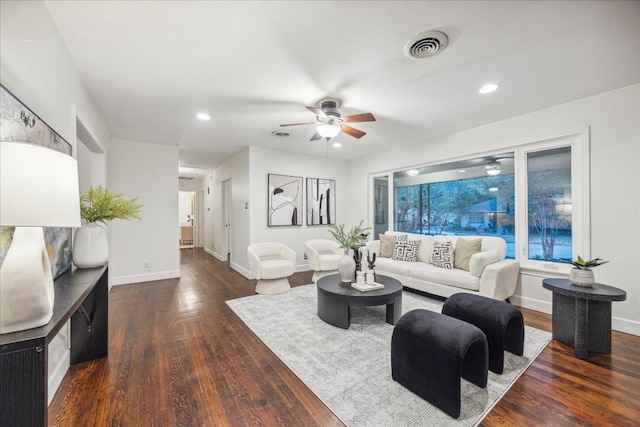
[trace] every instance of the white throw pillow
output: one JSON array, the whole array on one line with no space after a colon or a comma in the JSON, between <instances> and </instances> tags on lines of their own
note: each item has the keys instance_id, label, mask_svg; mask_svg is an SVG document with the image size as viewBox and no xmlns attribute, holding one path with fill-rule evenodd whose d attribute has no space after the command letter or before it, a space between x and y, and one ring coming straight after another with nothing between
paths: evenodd
<instances>
[{"instance_id":1,"label":"white throw pillow","mask_svg":"<svg viewBox=\"0 0 640 427\"><path fill-rule=\"evenodd\" d=\"M402 240L398 239L394 248L392 259L402 261L417 262L418 260L417 255L420 244L420 241L414 240Z\"/></svg>"},{"instance_id":2,"label":"white throw pillow","mask_svg":"<svg viewBox=\"0 0 640 427\"><path fill-rule=\"evenodd\" d=\"M451 241L447 241L445 242L434 242L431 257L431 261L435 266L447 269L454 269L454 254L453 245Z\"/></svg>"}]
</instances>

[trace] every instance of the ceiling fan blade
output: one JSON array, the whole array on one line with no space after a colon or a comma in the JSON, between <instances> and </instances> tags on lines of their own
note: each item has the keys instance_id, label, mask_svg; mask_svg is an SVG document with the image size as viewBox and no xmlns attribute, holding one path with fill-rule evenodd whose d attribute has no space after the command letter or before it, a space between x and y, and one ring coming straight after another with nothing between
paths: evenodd
<instances>
[{"instance_id":1,"label":"ceiling fan blade","mask_svg":"<svg viewBox=\"0 0 640 427\"><path fill-rule=\"evenodd\" d=\"M309 140L312 141L318 140L322 139L322 136L316 131L312 138Z\"/></svg>"},{"instance_id":2,"label":"ceiling fan blade","mask_svg":"<svg viewBox=\"0 0 640 427\"><path fill-rule=\"evenodd\" d=\"M367 134L366 133L349 126L343 124L341 127L341 131L351 136L359 139L360 138Z\"/></svg>"},{"instance_id":3,"label":"ceiling fan blade","mask_svg":"<svg viewBox=\"0 0 640 427\"><path fill-rule=\"evenodd\" d=\"M283 127L291 126L306 125L311 125L318 124L315 122L308 122L304 123L300 123L282 124L279 126Z\"/></svg>"},{"instance_id":4,"label":"ceiling fan blade","mask_svg":"<svg viewBox=\"0 0 640 427\"><path fill-rule=\"evenodd\" d=\"M347 116L343 118L344 122L346 123L363 122L367 122L376 121L375 117L370 113L361 113L363 114L359 114Z\"/></svg>"},{"instance_id":5,"label":"ceiling fan blade","mask_svg":"<svg viewBox=\"0 0 640 427\"><path fill-rule=\"evenodd\" d=\"M320 109L316 107L313 107L307 106L305 107L319 118L325 118L327 117L325 113Z\"/></svg>"}]
</instances>

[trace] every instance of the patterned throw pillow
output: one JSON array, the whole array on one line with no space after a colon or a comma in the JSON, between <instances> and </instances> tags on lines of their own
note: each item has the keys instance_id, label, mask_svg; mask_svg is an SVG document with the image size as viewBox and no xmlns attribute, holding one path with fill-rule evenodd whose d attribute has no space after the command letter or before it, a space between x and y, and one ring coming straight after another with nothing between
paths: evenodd
<instances>
[{"instance_id":1,"label":"patterned throw pillow","mask_svg":"<svg viewBox=\"0 0 640 427\"><path fill-rule=\"evenodd\" d=\"M434 242L432 252L431 261L435 266L447 269L454 269L454 255L453 246L451 241L447 241L445 242Z\"/></svg>"},{"instance_id":2,"label":"patterned throw pillow","mask_svg":"<svg viewBox=\"0 0 640 427\"><path fill-rule=\"evenodd\" d=\"M394 260L414 262L418 262L417 255L420 241L416 240L407 240L405 235L403 240L397 239L392 258Z\"/></svg>"}]
</instances>

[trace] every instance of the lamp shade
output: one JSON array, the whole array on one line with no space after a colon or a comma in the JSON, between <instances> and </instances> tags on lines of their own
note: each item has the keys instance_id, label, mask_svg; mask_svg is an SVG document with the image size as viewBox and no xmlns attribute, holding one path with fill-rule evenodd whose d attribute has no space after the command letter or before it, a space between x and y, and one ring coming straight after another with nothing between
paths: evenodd
<instances>
[{"instance_id":1,"label":"lamp shade","mask_svg":"<svg viewBox=\"0 0 640 427\"><path fill-rule=\"evenodd\" d=\"M332 138L336 136L337 136L341 129L341 126L332 124L324 124L317 127L317 132L323 137L328 138Z\"/></svg>"},{"instance_id":2,"label":"lamp shade","mask_svg":"<svg viewBox=\"0 0 640 427\"><path fill-rule=\"evenodd\" d=\"M81 227L77 161L73 157L39 145L17 142L0 142L0 226L17 226Z\"/></svg>"}]
</instances>

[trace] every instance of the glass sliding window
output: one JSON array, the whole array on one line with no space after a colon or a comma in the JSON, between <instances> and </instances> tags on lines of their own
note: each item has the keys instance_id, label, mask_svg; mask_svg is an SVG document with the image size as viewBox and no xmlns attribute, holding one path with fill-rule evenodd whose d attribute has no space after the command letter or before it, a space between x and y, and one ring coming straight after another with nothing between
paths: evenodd
<instances>
[{"instance_id":1,"label":"glass sliding window","mask_svg":"<svg viewBox=\"0 0 640 427\"><path fill-rule=\"evenodd\" d=\"M572 207L571 146L527 153L527 201L528 231L528 259L559 262L561 258L572 258Z\"/></svg>"},{"instance_id":2,"label":"glass sliding window","mask_svg":"<svg viewBox=\"0 0 640 427\"><path fill-rule=\"evenodd\" d=\"M374 193L373 202L374 202L373 211L374 220L373 233L374 239L378 238L379 234L383 234L388 230L389 224L389 183L388 185L389 179L387 175L383 176L378 176L373 178L373 195Z\"/></svg>"},{"instance_id":3,"label":"glass sliding window","mask_svg":"<svg viewBox=\"0 0 640 427\"><path fill-rule=\"evenodd\" d=\"M398 172L394 173L394 230L433 235L443 234L460 235L489 235L501 237L507 242L507 258L515 258L514 195L514 153L504 153L499 155L495 155Z\"/></svg>"}]
</instances>

